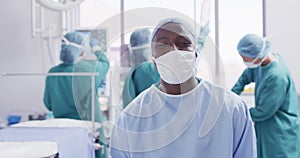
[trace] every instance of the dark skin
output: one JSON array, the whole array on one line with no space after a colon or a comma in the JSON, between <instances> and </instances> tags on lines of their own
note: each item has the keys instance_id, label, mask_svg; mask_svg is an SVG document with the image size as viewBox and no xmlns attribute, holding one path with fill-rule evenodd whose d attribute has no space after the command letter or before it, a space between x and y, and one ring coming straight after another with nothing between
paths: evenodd
<instances>
[{"instance_id":1,"label":"dark skin","mask_svg":"<svg viewBox=\"0 0 300 158\"><path fill-rule=\"evenodd\" d=\"M158 30L153 38L151 48L152 46L153 54L153 58L157 58L169 52L170 51L177 49L178 50L191 51L191 52L195 51L195 44L193 40L193 38L190 32L184 27L180 24L176 23L168 23L164 25L159 29ZM193 75L193 76L183 83L179 84L170 84L161 79L161 91L166 93L168 94L177 95L186 93L190 91L196 87L197 85L197 80L195 79L195 75Z\"/></svg>"}]
</instances>

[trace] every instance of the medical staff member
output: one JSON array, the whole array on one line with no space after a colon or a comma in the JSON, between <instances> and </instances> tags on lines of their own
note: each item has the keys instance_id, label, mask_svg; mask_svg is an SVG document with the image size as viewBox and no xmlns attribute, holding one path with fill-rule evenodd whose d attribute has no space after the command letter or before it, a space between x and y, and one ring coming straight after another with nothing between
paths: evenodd
<instances>
[{"instance_id":1,"label":"medical staff member","mask_svg":"<svg viewBox=\"0 0 300 158\"><path fill-rule=\"evenodd\" d=\"M48 76L46 79L45 91L44 92L44 103L47 109L53 112L54 118L67 118L81 120L92 120L91 105L92 96L91 93L91 76ZM77 32L69 32L62 38L62 42L60 54L60 58L62 63L50 69L48 73L61 73L84 72L97 72L100 74L95 77L95 90L97 89L100 83L105 77L108 71L109 67L109 62L106 56L100 50L96 50L97 46L93 42L93 49L97 51L93 52L98 55L98 59L95 61L91 61L79 60L79 57L85 53L87 53L83 46L84 37L81 33ZM97 91L96 91L94 97L95 99L95 121L100 122L100 123L106 120L106 119L102 114L100 110ZM103 132L103 128L99 129L100 133L100 144L106 144L106 141ZM106 146L104 145L104 153L100 149L96 153L96 157L106 157Z\"/></svg>"},{"instance_id":2,"label":"medical staff member","mask_svg":"<svg viewBox=\"0 0 300 158\"><path fill-rule=\"evenodd\" d=\"M111 158L153 158L180 157L197 158L201 157L208 158L256 158L256 152L255 137L254 128L246 104L236 95L199 78L195 78L195 64L197 53L196 37L191 26L181 19L175 18L169 18L162 21L157 25L152 34L151 43L152 54L156 66L161 78L161 82L152 86L143 92L128 105L126 109L122 111L115 123L111 139Z\"/></svg>"},{"instance_id":3,"label":"medical staff member","mask_svg":"<svg viewBox=\"0 0 300 158\"><path fill-rule=\"evenodd\" d=\"M240 95L245 86L251 82L255 82L255 107L250 109L250 113L255 125L257 144L258 158L300 158L299 113L297 95L293 79L285 63L280 55L271 51L271 43L267 40L255 34L247 34L238 43L237 49L244 62L247 67L239 78L236 84L233 86L232 91Z\"/></svg>"},{"instance_id":4,"label":"medical staff member","mask_svg":"<svg viewBox=\"0 0 300 158\"><path fill-rule=\"evenodd\" d=\"M151 85L160 81L160 78L158 73L152 61L148 61L150 60L152 56L151 55L149 43L150 35L150 30L146 28L142 28L144 29L138 29L133 32L130 37L130 45L129 49L131 65L132 65L131 69L125 80L122 93L123 108L124 108L136 97L143 91L151 86Z\"/></svg>"}]
</instances>

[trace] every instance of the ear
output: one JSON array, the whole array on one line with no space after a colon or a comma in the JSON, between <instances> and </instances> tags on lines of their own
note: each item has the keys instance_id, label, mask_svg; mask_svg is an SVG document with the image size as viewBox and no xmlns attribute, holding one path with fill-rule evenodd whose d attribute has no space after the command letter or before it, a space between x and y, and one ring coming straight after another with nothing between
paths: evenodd
<instances>
[{"instance_id":1,"label":"ear","mask_svg":"<svg viewBox=\"0 0 300 158\"><path fill-rule=\"evenodd\" d=\"M200 52L201 51L197 50L196 49L195 54L196 60L199 56Z\"/></svg>"}]
</instances>

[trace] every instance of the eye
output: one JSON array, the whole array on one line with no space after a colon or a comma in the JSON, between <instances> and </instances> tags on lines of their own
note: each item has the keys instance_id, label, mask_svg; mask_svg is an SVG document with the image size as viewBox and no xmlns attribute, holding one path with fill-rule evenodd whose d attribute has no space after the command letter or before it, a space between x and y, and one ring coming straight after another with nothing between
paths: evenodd
<instances>
[{"instance_id":1,"label":"eye","mask_svg":"<svg viewBox=\"0 0 300 158\"><path fill-rule=\"evenodd\" d=\"M191 42L185 41L181 41L177 43L176 44L177 48L182 50L186 50L192 48L193 46Z\"/></svg>"},{"instance_id":2,"label":"eye","mask_svg":"<svg viewBox=\"0 0 300 158\"><path fill-rule=\"evenodd\" d=\"M178 45L178 46L183 47L190 47L191 45L191 43L187 42L180 42Z\"/></svg>"},{"instance_id":3,"label":"eye","mask_svg":"<svg viewBox=\"0 0 300 158\"><path fill-rule=\"evenodd\" d=\"M166 43L158 43L158 46L168 46L168 44Z\"/></svg>"},{"instance_id":4,"label":"eye","mask_svg":"<svg viewBox=\"0 0 300 158\"><path fill-rule=\"evenodd\" d=\"M160 48L160 49L169 47L169 44L165 42L156 42L155 44L156 48Z\"/></svg>"},{"instance_id":5,"label":"eye","mask_svg":"<svg viewBox=\"0 0 300 158\"><path fill-rule=\"evenodd\" d=\"M191 41L190 38L184 36L180 36L178 37L177 37L175 41L175 45L176 45L178 49L185 50L191 50L193 47L194 46Z\"/></svg>"}]
</instances>

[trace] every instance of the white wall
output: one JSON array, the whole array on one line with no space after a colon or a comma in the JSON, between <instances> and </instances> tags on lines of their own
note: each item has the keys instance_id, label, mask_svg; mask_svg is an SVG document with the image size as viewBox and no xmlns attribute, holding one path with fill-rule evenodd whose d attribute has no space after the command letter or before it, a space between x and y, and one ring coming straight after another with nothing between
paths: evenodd
<instances>
[{"instance_id":1,"label":"white wall","mask_svg":"<svg viewBox=\"0 0 300 158\"><path fill-rule=\"evenodd\" d=\"M300 5L300 1L294 0L287 0L283 1L273 0L267 0L266 11L266 28L267 36L270 36L270 40L272 43L272 47L273 51L280 53L283 57L288 66L296 84L298 94L300 94L300 84L299 57L300 52L299 48L300 26L300 17L299 19L300 11L299 7Z\"/></svg>"},{"instance_id":2,"label":"white wall","mask_svg":"<svg viewBox=\"0 0 300 158\"><path fill-rule=\"evenodd\" d=\"M1 0L0 9L0 17L1 21L0 30L0 46L1 50L0 55L0 73L8 72L9 73L24 73L28 72L35 73L39 73L46 72L49 66L49 60L46 52L43 52L41 40L40 36L32 37L31 32L31 0ZM42 99L44 87L44 81L45 77L4 77L0 76L0 115L2 120L6 120L6 115L10 113L31 113L33 112L42 113L46 111L43 104Z\"/></svg>"}]
</instances>

